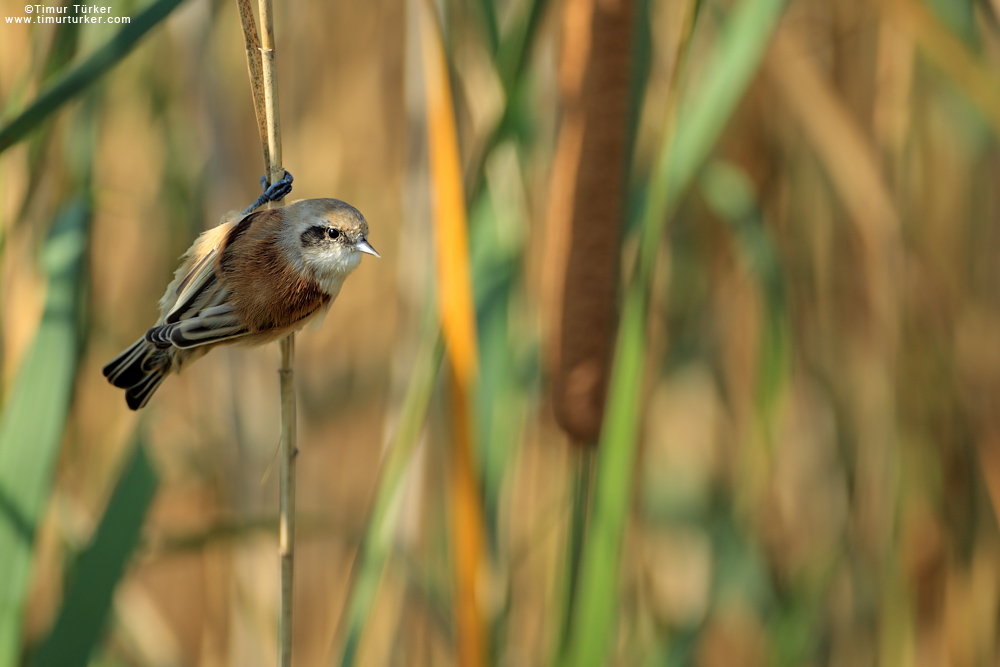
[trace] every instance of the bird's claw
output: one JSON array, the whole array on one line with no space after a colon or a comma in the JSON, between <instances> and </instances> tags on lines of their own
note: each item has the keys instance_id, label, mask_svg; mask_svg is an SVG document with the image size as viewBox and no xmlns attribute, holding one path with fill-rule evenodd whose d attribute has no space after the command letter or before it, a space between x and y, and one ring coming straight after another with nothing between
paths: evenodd
<instances>
[{"instance_id":1,"label":"bird's claw","mask_svg":"<svg viewBox=\"0 0 1000 667\"><path fill-rule=\"evenodd\" d=\"M250 206L242 214L247 215L266 203L272 201L277 201L287 196L292 190L293 176L286 170L282 178L269 186L267 184L267 175L262 176L260 180L261 186L264 190L261 196Z\"/></svg>"}]
</instances>

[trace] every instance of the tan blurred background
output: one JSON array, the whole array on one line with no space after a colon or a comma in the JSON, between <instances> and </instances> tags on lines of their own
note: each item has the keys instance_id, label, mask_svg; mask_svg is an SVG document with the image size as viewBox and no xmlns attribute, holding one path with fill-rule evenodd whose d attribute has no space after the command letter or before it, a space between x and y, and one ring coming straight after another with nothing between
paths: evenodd
<instances>
[{"instance_id":1,"label":"tan blurred background","mask_svg":"<svg viewBox=\"0 0 1000 667\"><path fill-rule=\"evenodd\" d=\"M1000 5L995 1L797 0L789 3L756 75L692 188L668 224L651 302L641 439L622 560L611 665L991 665L1000 663L1000 544L996 516L1000 487L1000 150ZM71 185L72 114L89 104L96 127L85 346L50 501L37 538L26 612L25 643L44 638L60 605L68 557L88 543L138 427L161 479L140 545L116 593L105 639L91 665L270 665L276 652L277 348L217 350L163 386L142 414L131 413L99 368L155 322L157 300L194 235L256 198L263 170L235 2L188 0L88 94L58 113L36 175L26 143L0 155L0 345L3 385L9 389L41 318L45 287L35 258L49 223ZM338 197L365 213L380 260L364 259L321 326L298 336L299 448L295 658L298 665L339 664L351 573L389 440L418 355L422 317L434 298L432 228L421 76L412 5L394 2L275 3L283 163L296 177L293 198ZM494 207L485 244L509 253L514 270L503 322L479 319L480 336L509 351L515 378L495 393L492 450L480 450L487 504L488 556L478 591L492 637L488 663L517 666L553 664L560 645L576 452L555 422L547 392L545 311L540 307L550 172L557 141L557 88L562 2L546 6L523 78L517 136L496 148L485 169ZM408 466L394 544L356 660L361 665L454 665L447 541L448 402L438 386L416 454ZM629 196L633 202L651 168L675 87L680 99L697 83L732 5L728 0L655 0L650 4L650 75L640 117ZM442 3L463 162L469 174L504 106L504 93L473 3ZM0 24L0 104L6 119L35 95L53 29ZM728 177L748 188L756 216L727 220ZM529 2L496 2L500 33L523 21ZM83 55L105 42L117 29L93 25L78 34ZM685 22L697 3L687 59L675 72ZM636 251L635 226L624 226L623 275ZM23 13L14 0L0 0L0 16ZM135 3L114 3L116 15L136 13Z\"/></svg>"}]
</instances>

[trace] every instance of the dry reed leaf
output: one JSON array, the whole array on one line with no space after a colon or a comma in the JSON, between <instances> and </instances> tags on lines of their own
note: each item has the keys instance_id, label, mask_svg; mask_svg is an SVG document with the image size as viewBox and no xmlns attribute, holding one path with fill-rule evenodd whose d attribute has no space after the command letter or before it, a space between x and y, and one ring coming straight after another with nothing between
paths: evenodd
<instances>
[{"instance_id":1,"label":"dry reed leaf","mask_svg":"<svg viewBox=\"0 0 1000 667\"><path fill-rule=\"evenodd\" d=\"M856 496L853 509L865 549L878 554L885 549L894 510L892 494L893 444L896 438L894 413L897 398L893 375L897 362L900 320L899 290L903 252L898 212L883 179L875 151L820 66L812 50L787 22L779 29L765 64L766 74L813 147L845 209L860 247L857 260L865 291L858 307L864 312L863 325L849 340L847 357L843 362L856 390L852 397L857 417L857 433L861 444L856 462Z\"/></svg>"},{"instance_id":2,"label":"dry reed leaf","mask_svg":"<svg viewBox=\"0 0 1000 667\"><path fill-rule=\"evenodd\" d=\"M813 52L790 26L784 25L779 29L764 66L767 75L815 149L847 211L862 246L869 286L869 297L876 330L891 339L895 326L895 288L893 274L901 249L899 217L891 196L885 185L874 148L857 125L819 65Z\"/></svg>"},{"instance_id":3,"label":"dry reed leaf","mask_svg":"<svg viewBox=\"0 0 1000 667\"><path fill-rule=\"evenodd\" d=\"M945 72L951 80L961 88L977 106L995 133L1000 136L1000 84L997 80L996 72L980 62L946 26L932 14L925 4L912 0L885 0L886 16L912 35L927 57Z\"/></svg>"},{"instance_id":4,"label":"dry reed leaf","mask_svg":"<svg viewBox=\"0 0 1000 667\"><path fill-rule=\"evenodd\" d=\"M906 138L910 130L911 116L910 97L912 93L914 72L914 44L912 38L899 30L889 22L882 21L879 28L873 120L875 138L883 152L901 161Z\"/></svg>"},{"instance_id":5,"label":"dry reed leaf","mask_svg":"<svg viewBox=\"0 0 1000 667\"><path fill-rule=\"evenodd\" d=\"M845 205L858 225L858 233L874 246L877 238L898 233L899 221L891 196L885 187L874 151L823 72L811 50L789 26L783 26L778 32L766 62L766 72L817 151Z\"/></svg>"}]
</instances>

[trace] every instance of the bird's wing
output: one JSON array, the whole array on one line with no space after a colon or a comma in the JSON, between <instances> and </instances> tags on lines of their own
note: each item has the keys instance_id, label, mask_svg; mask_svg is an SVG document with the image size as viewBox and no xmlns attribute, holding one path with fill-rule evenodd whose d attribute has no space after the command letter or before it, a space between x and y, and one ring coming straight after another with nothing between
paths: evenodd
<instances>
[{"instance_id":1,"label":"bird's wing","mask_svg":"<svg viewBox=\"0 0 1000 667\"><path fill-rule=\"evenodd\" d=\"M214 270L214 262L217 251L214 249L200 259L178 286L176 301L164 319L164 323L174 323L195 316L200 310L211 302L218 302L225 297L225 290L218 283Z\"/></svg>"},{"instance_id":2,"label":"bird's wing","mask_svg":"<svg viewBox=\"0 0 1000 667\"><path fill-rule=\"evenodd\" d=\"M218 306L225 302L227 292L218 282L218 258L220 254L236 236L242 233L260 217L260 212L247 216L224 232L222 238L217 240L211 248L203 251L199 246L204 242L200 239L193 249L196 255L201 254L198 260L179 281L174 291L175 295L172 305L162 321L166 325L194 317L203 309ZM213 239L206 238L204 244L211 243ZM211 230L205 234L212 234L216 230Z\"/></svg>"},{"instance_id":3,"label":"bird's wing","mask_svg":"<svg viewBox=\"0 0 1000 667\"><path fill-rule=\"evenodd\" d=\"M217 343L241 337L250 333L229 304L224 304L203 308L197 314L179 321L156 326L147 331L145 339L157 347L164 348L173 346L182 349Z\"/></svg>"},{"instance_id":4,"label":"bird's wing","mask_svg":"<svg viewBox=\"0 0 1000 667\"><path fill-rule=\"evenodd\" d=\"M209 249L205 250L196 244L193 252L202 255L178 281L173 291L173 303L162 319L162 323L149 329L143 338L158 348L172 347L187 348L216 343L243 336L249 333L229 302L230 292L219 280L218 261L220 254L234 238L246 231L261 215L262 211L245 217L223 233L222 237ZM206 239L206 245L212 240Z\"/></svg>"}]
</instances>

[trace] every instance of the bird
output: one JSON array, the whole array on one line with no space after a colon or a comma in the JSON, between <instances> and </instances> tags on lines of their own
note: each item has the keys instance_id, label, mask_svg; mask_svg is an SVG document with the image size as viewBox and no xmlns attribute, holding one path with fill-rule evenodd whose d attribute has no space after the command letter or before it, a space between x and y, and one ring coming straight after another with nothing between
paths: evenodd
<instances>
[{"instance_id":1,"label":"bird","mask_svg":"<svg viewBox=\"0 0 1000 667\"><path fill-rule=\"evenodd\" d=\"M346 278L359 266L363 254L381 257L367 240L369 226L363 215L351 205L333 198L299 200L283 208L260 210L223 223L202 233L182 258L181 264L159 303L160 318L142 337L103 367L103 374L113 386L124 389L127 406L134 411L143 408L168 375L178 372L216 346L227 344L254 346L281 339L325 314L339 293Z\"/></svg>"}]
</instances>

